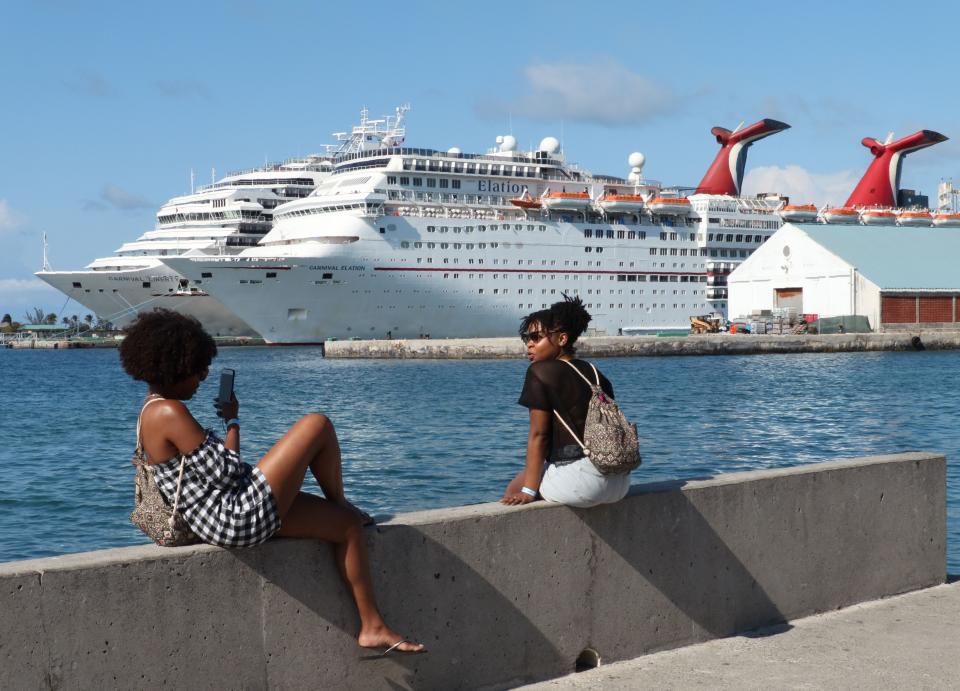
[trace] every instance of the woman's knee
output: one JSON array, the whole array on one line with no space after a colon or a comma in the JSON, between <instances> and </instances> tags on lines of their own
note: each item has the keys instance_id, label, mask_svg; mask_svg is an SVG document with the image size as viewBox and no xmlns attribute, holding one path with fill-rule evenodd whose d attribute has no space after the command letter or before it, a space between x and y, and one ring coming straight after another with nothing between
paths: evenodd
<instances>
[{"instance_id":1,"label":"woman's knee","mask_svg":"<svg viewBox=\"0 0 960 691\"><path fill-rule=\"evenodd\" d=\"M333 423L324 413L308 413L301 418L300 423L306 426L319 435L333 430Z\"/></svg>"}]
</instances>

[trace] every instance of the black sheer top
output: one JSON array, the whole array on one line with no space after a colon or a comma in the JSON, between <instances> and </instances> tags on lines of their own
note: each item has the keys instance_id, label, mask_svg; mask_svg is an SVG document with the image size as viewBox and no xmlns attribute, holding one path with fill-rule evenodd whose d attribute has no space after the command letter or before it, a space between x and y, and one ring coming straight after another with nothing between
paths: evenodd
<instances>
[{"instance_id":1,"label":"black sheer top","mask_svg":"<svg viewBox=\"0 0 960 691\"><path fill-rule=\"evenodd\" d=\"M548 360L531 364L527 370L524 384L518 403L528 408L551 412L552 435L548 458L550 462L569 462L583 457L582 448L553 414L552 410L557 410L564 420L582 439L590 393L590 389L586 382L574 372L568 364L559 360ZM571 362L589 381L595 381L593 371L587 362L576 359ZM604 375L600 373L600 386L612 400L614 394L612 385Z\"/></svg>"}]
</instances>

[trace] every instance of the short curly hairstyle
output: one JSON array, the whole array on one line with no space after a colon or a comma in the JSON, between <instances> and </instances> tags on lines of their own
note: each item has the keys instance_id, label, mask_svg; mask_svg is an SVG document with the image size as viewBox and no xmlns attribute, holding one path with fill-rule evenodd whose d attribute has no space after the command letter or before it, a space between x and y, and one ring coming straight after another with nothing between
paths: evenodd
<instances>
[{"instance_id":1,"label":"short curly hairstyle","mask_svg":"<svg viewBox=\"0 0 960 691\"><path fill-rule=\"evenodd\" d=\"M563 350L572 355L576 350L574 344L586 329L592 318L584 306L582 299L578 296L572 297L563 292L563 300L553 303L549 308L534 312L522 318L519 334L523 335L534 325L538 324L548 332L565 332L568 336L568 340Z\"/></svg>"},{"instance_id":2,"label":"short curly hairstyle","mask_svg":"<svg viewBox=\"0 0 960 691\"><path fill-rule=\"evenodd\" d=\"M218 352L213 339L203 328L197 319L166 309L159 308L142 314L125 330L126 335L119 348L122 366L131 377L155 386L168 387L206 370Z\"/></svg>"}]
</instances>

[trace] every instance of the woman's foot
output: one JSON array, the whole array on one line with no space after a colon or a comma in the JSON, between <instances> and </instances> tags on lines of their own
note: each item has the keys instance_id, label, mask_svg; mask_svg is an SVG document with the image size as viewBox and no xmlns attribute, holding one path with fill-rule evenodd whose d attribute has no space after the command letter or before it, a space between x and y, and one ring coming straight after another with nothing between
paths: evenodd
<instances>
[{"instance_id":1,"label":"woman's foot","mask_svg":"<svg viewBox=\"0 0 960 691\"><path fill-rule=\"evenodd\" d=\"M385 652L416 653L425 652L425 645L412 642L383 625L383 627L362 631L358 638L359 646L366 648L382 648Z\"/></svg>"}]
</instances>

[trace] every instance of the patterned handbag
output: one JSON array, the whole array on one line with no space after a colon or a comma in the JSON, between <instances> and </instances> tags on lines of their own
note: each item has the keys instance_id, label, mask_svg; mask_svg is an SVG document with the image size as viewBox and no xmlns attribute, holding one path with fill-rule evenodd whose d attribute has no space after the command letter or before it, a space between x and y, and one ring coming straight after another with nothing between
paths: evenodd
<instances>
[{"instance_id":1,"label":"patterned handbag","mask_svg":"<svg viewBox=\"0 0 960 691\"><path fill-rule=\"evenodd\" d=\"M186 458L181 456L181 461L174 504L172 509L161 493L153 476L143 450L140 434L140 421L138 417L137 434L137 445L132 458L132 464L136 467L135 486L135 506L130 517L132 522L145 534L160 546L180 546L202 542L193 532L178 510L182 482ZM155 398L147 401L143 407L154 401L163 399Z\"/></svg>"},{"instance_id":2,"label":"patterned handbag","mask_svg":"<svg viewBox=\"0 0 960 691\"><path fill-rule=\"evenodd\" d=\"M577 436L556 410L553 412L601 474L608 475L627 473L640 466L639 439L636 425L629 422L615 402L604 393L600 385L599 375L595 367L589 363L595 375L596 383L591 382L570 362L564 361L587 383L591 391L585 422L583 440Z\"/></svg>"}]
</instances>

